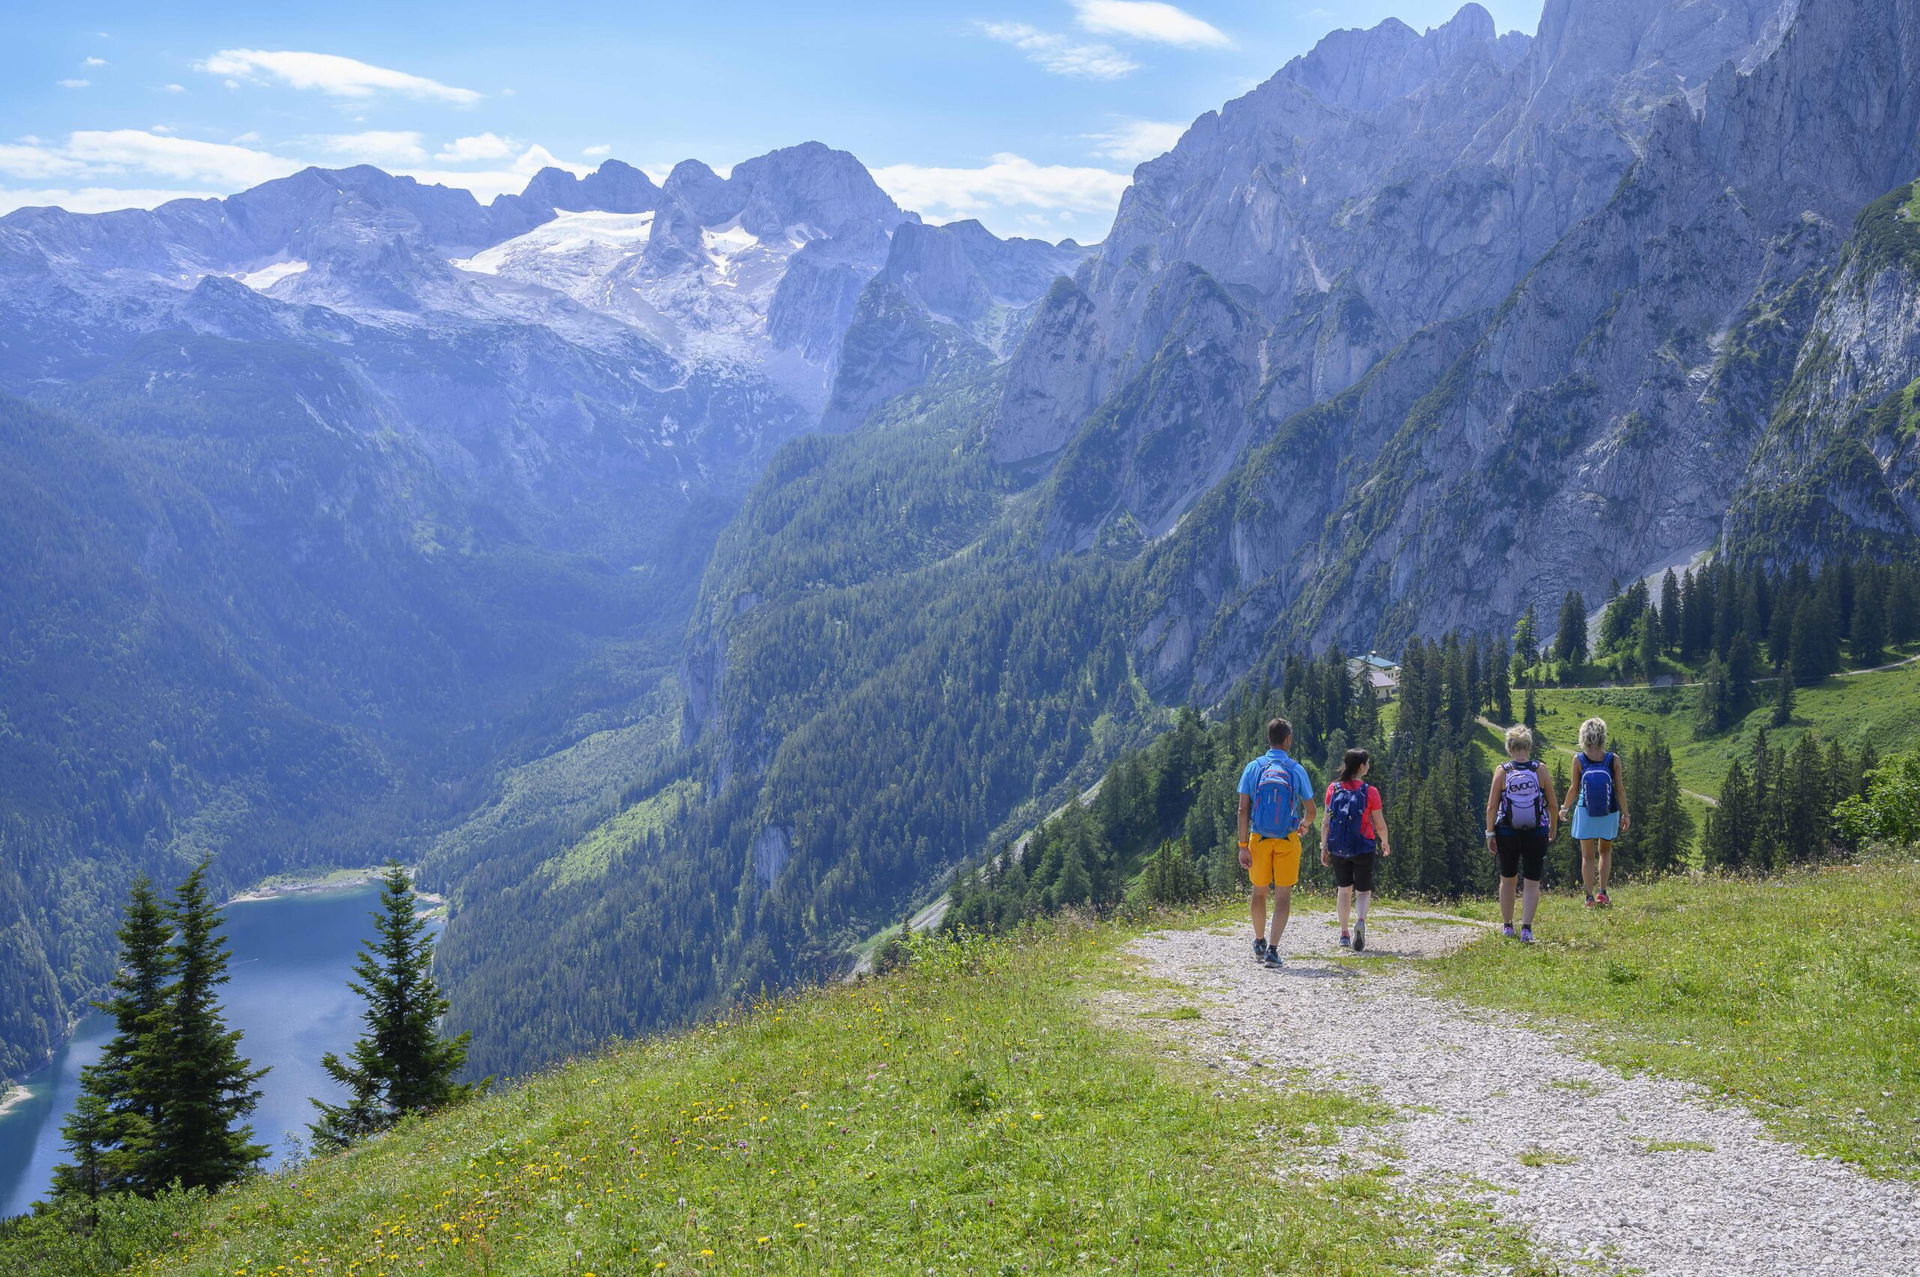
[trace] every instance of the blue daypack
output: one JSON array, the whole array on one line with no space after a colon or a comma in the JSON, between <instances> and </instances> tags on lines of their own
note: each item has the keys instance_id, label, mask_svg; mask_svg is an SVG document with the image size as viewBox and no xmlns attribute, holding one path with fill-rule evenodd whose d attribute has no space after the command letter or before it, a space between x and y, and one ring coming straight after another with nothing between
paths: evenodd
<instances>
[{"instance_id":1,"label":"blue daypack","mask_svg":"<svg viewBox=\"0 0 1920 1277\"><path fill-rule=\"evenodd\" d=\"M1329 853L1343 858L1374 853L1376 841L1365 836L1364 829L1370 787L1363 782L1358 789L1349 789L1344 784L1335 783L1328 803L1327 846Z\"/></svg>"},{"instance_id":2,"label":"blue daypack","mask_svg":"<svg viewBox=\"0 0 1920 1277\"><path fill-rule=\"evenodd\" d=\"M1609 751L1600 761L1591 760L1583 753L1579 755L1581 804L1589 817L1602 817L1616 811L1612 767L1615 755Z\"/></svg>"},{"instance_id":3,"label":"blue daypack","mask_svg":"<svg viewBox=\"0 0 1920 1277\"><path fill-rule=\"evenodd\" d=\"M1263 761L1256 783L1251 805L1250 822L1255 831L1269 837L1286 837L1295 830L1300 802L1291 765L1287 761L1269 758Z\"/></svg>"}]
</instances>

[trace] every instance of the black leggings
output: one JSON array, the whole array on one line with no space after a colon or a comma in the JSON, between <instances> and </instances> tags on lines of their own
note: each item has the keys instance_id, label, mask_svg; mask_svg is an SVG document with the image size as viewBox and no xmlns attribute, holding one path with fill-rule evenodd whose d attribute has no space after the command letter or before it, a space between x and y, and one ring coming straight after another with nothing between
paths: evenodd
<instances>
[{"instance_id":1,"label":"black leggings","mask_svg":"<svg viewBox=\"0 0 1920 1277\"><path fill-rule=\"evenodd\" d=\"M1506 829L1496 830L1496 848L1500 877L1507 878L1521 876L1530 881L1539 881L1543 878L1545 858L1548 847L1547 832L1543 829L1517 831Z\"/></svg>"},{"instance_id":2,"label":"black leggings","mask_svg":"<svg viewBox=\"0 0 1920 1277\"><path fill-rule=\"evenodd\" d=\"M1374 889L1375 862L1376 858L1374 852L1349 856L1332 856L1331 863L1336 886L1342 888L1351 887L1360 892L1371 893Z\"/></svg>"}]
</instances>

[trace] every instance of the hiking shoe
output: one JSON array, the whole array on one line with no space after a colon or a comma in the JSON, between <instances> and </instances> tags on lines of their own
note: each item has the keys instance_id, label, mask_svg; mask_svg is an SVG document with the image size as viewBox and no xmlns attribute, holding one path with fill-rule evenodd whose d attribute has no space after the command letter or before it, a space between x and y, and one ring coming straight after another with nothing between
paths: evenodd
<instances>
[{"instance_id":1,"label":"hiking shoe","mask_svg":"<svg viewBox=\"0 0 1920 1277\"><path fill-rule=\"evenodd\" d=\"M1514 925L1509 922L1503 925L1503 936L1506 938L1516 938L1516 931Z\"/></svg>"},{"instance_id":2,"label":"hiking shoe","mask_svg":"<svg viewBox=\"0 0 1920 1277\"><path fill-rule=\"evenodd\" d=\"M1363 951L1365 947L1366 935L1366 924L1364 920L1360 920L1355 923L1352 935L1352 949L1356 952Z\"/></svg>"},{"instance_id":3,"label":"hiking shoe","mask_svg":"<svg viewBox=\"0 0 1920 1277\"><path fill-rule=\"evenodd\" d=\"M1596 907L1596 898L1592 893L1585 896L1585 904L1587 908L1592 908Z\"/></svg>"},{"instance_id":4,"label":"hiking shoe","mask_svg":"<svg viewBox=\"0 0 1920 1277\"><path fill-rule=\"evenodd\" d=\"M1593 900L1597 907L1610 907L1611 903L1608 893L1602 889Z\"/></svg>"},{"instance_id":5,"label":"hiking shoe","mask_svg":"<svg viewBox=\"0 0 1920 1277\"><path fill-rule=\"evenodd\" d=\"M1283 968L1283 962L1277 951L1277 947L1269 946L1266 951L1264 959L1264 965L1271 969L1279 969Z\"/></svg>"},{"instance_id":6,"label":"hiking shoe","mask_svg":"<svg viewBox=\"0 0 1920 1277\"><path fill-rule=\"evenodd\" d=\"M1267 952L1267 945L1264 937L1255 937L1253 941L1253 953L1257 962L1265 960Z\"/></svg>"},{"instance_id":7,"label":"hiking shoe","mask_svg":"<svg viewBox=\"0 0 1920 1277\"><path fill-rule=\"evenodd\" d=\"M1344 931L1340 934L1339 941L1340 946L1344 948L1351 948L1353 945L1353 939L1350 933Z\"/></svg>"},{"instance_id":8,"label":"hiking shoe","mask_svg":"<svg viewBox=\"0 0 1920 1277\"><path fill-rule=\"evenodd\" d=\"M1521 942L1525 944L1534 944L1535 940L1531 926L1521 926L1519 937Z\"/></svg>"}]
</instances>

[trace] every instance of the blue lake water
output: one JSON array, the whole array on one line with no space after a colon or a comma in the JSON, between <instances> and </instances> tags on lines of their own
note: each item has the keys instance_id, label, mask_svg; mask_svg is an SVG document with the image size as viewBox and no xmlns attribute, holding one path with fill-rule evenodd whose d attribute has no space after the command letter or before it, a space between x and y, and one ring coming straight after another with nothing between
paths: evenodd
<instances>
[{"instance_id":1,"label":"blue lake water","mask_svg":"<svg viewBox=\"0 0 1920 1277\"><path fill-rule=\"evenodd\" d=\"M341 1093L320 1067L320 1057L328 1051L345 1052L360 1031L362 1002L346 988L359 944L372 934L377 887L238 903L224 910L225 932L234 953L224 999L229 1026L243 1031L242 1053L257 1066L272 1066L259 1085L264 1094L251 1119L257 1141L272 1148L268 1167L278 1165L297 1149L315 1115L310 1098L337 1099ZM62 1158L59 1129L76 1101L80 1068L94 1059L111 1032L111 1022L98 1014L87 1017L49 1066L25 1081L33 1096L0 1118L0 1217L25 1212L50 1186L52 1169Z\"/></svg>"}]
</instances>

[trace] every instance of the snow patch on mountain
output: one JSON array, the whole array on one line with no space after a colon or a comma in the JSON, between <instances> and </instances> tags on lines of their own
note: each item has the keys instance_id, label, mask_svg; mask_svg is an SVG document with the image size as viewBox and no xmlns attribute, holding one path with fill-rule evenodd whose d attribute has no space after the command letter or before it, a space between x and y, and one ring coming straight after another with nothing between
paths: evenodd
<instances>
[{"instance_id":1,"label":"snow patch on mountain","mask_svg":"<svg viewBox=\"0 0 1920 1277\"><path fill-rule=\"evenodd\" d=\"M272 263L254 270L229 276L256 291L264 292L280 281L309 270L309 263L303 260L287 260Z\"/></svg>"}]
</instances>

